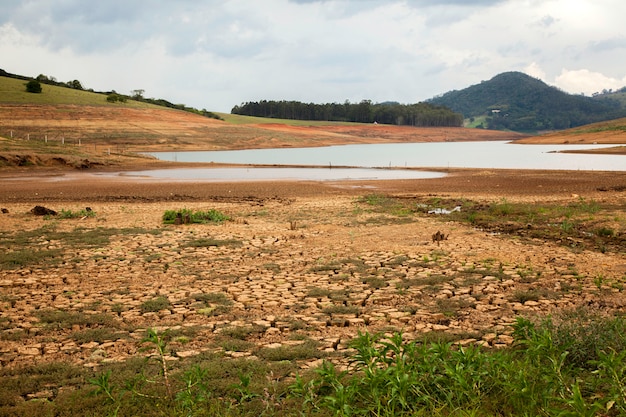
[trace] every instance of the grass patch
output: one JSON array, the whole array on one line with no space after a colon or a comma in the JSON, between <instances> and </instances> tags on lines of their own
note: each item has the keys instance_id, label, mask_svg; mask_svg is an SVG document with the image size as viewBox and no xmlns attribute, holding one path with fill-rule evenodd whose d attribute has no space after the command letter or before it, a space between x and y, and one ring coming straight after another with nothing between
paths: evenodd
<instances>
[{"instance_id":1,"label":"grass patch","mask_svg":"<svg viewBox=\"0 0 626 417\"><path fill-rule=\"evenodd\" d=\"M243 241L232 239L224 239L202 238L187 241L183 246L186 247L198 248L207 247L238 247L243 245Z\"/></svg>"},{"instance_id":2,"label":"grass patch","mask_svg":"<svg viewBox=\"0 0 626 417\"><path fill-rule=\"evenodd\" d=\"M127 334L115 330L109 327L98 327L100 328L87 329L80 331L72 333L72 339L78 343L78 344L82 344L90 342L94 342L103 343L109 341L115 341L124 338Z\"/></svg>"},{"instance_id":3,"label":"grass patch","mask_svg":"<svg viewBox=\"0 0 626 417\"><path fill-rule=\"evenodd\" d=\"M99 313L93 314L78 312L70 312L62 310L46 309L34 311L34 316L38 318L40 323L46 327L59 330L71 328L76 325L83 327L117 327L117 324L113 317L104 313Z\"/></svg>"},{"instance_id":4,"label":"grass patch","mask_svg":"<svg viewBox=\"0 0 626 417\"><path fill-rule=\"evenodd\" d=\"M262 348L256 351L256 355L262 359L272 362L285 361L291 361L321 358L325 356L324 352L320 351L316 342L308 340L303 343L296 345L284 345L274 348Z\"/></svg>"},{"instance_id":5,"label":"grass patch","mask_svg":"<svg viewBox=\"0 0 626 417\"><path fill-rule=\"evenodd\" d=\"M76 211L62 209L57 215L58 218L63 219L71 219L82 218L95 217L96 213L91 210L83 209Z\"/></svg>"},{"instance_id":6,"label":"grass patch","mask_svg":"<svg viewBox=\"0 0 626 417\"><path fill-rule=\"evenodd\" d=\"M347 367L340 370L331 362L324 362L314 370L301 372L298 363L325 357L317 343L308 339L299 344L253 350L257 359L227 359L218 353L206 353L172 362L163 362L154 358L173 353L167 345L173 338L154 333L159 338L148 341L155 350L152 359L132 358L121 364L105 364L98 374L86 368L63 363L0 368L0 415L107 415L184 416L191 415L234 416L282 415L343 416L410 416L585 415L617 416L626 414L626 323L622 317L605 317L592 310L580 309L536 321L520 318L512 327L513 345L507 348L485 349L476 345L458 346L453 340L481 337L471 334L430 333L417 340L407 340L402 333L358 334L349 344ZM254 349L254 345L241 338L219 341L226 350L240 351ZM243 336L255 333L252 329L232 328L230 334Z\"/></svg>"},{"instance_id":7,"label":"grass patch","mask_svg":"<svg viewBox=\"0 0 626 417\"><path fill-rule=\"evenodd\" d=\"M160 296L153 299L145 301L140 305L140 309L141 313L153 312L157 312L163 310L169 309L171 306L171 302L166 298L168 297Z\"/></svg>"},{"instance_id":8,"label":"grass patch","mask_svg":"<svg viewBox=\"0 0 626 417\"><path fill-rule=\"evenodd\" d=\"M182 209L178 210L169 210L165 211L162 217L163 224L194 224L221 223L231 219L227 216L218 210L211 209L206 211L195 211L188 209Z\"/></svg>"},{"instance_id":9,"label":"grass patch","mask_svg":"<svg viewBox=\"0 0 626 417\"><path fill-rule=\"evenodd\" d=\"M42 265L46 264L50 266L54 265L60 262L64 253L61 249L53 249L49 250L45 249L32 249L20 249L0 253L0 269L8 270L21 268L32 265Z\"/></svg>"}]
</instances>

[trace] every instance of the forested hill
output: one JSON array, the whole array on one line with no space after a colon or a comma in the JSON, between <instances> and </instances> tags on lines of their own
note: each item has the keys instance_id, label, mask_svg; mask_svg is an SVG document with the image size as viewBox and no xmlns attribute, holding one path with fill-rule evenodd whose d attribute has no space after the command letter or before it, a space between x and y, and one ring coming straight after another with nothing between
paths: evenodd
<instances>
[{"instance_id":1,"label":"forested hill","mask_svg":"<svg viewBox=\"0 0 626 417\"><path fill-rule=\"evenodd\" d=\"M509 129L514 131L529 132L564 129L626 116L626 110L618 100L607 99L599 100L589 97L568 94L539 80L519 72L507 72L498 75L491 79L461 90L452 91L427 101L432 104L449 107L454 111L462 113L465 118L476 121L486 128L493 129Z\"/></svg>"},{"instance_id":2,"label":"forested hill","mask_svg":"<svg viewBox=\"0 0 626 417\"><path fill-rule=\"evenodd\" d=\"M375 104L368 100L364 100L359 103L351 103L347 101L342 104L336 103L318 104L293 101L263 101L257 102L247 102L230 110L232 114L272 118L300 120L333 121L406 125L422 127L458 127L463 125L463 116L445 107L426 103L421 103L406 105L390 102Z\"/></svg>"}]
</instances>

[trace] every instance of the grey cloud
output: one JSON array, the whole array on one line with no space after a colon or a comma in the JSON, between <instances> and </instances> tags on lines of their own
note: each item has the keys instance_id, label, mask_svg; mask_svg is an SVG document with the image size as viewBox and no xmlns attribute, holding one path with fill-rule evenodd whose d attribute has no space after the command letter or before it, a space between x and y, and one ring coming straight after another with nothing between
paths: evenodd
<instances>
[{"instance_id":1,"label":"grey cloud","mask_svg":"<svg viewBox=\"0 0 626 417\"><path fill-rule=\"evenodd\" d=\"M407 0L406 3L412 6L444 6L448 5L463 6L491 6L506 0ZM380 0L355 0L351 1L347 0L289 0L290 2L300 4L323 3L351 3L366 6L374 4L378 5L390 3L388 1Z\"/></svg>"},{"instance_id":2,"label":"grey cloud","mask_svg":"<svg viewBox=\"0 0 626 417\"><path fill-rule=\"evenodd\" d=\"M550 15L546 15L537 22L537 25L541 27L547 28L551 26L557 22L559 20Z\"/></svg>"},{"instance_id":3,"label":"grey cloud","mask_svg":"<svg viewBox=\"0 0 626 417\"><path fill-rule=\"evenodd\" d=\"M601 52L609 51L613 51L619 49L626 49L626 37L616 37L599 41L591 42L588 49L592 51L596 52L603 51Z\"/></svg>"}]
</instances>

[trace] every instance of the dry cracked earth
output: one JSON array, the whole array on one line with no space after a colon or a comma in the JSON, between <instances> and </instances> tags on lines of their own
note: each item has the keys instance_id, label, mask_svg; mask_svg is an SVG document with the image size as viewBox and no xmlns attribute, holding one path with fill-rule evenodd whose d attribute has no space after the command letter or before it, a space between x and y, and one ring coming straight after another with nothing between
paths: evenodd
<instances>
[{"instance_id":1,"label":"dry cracked earth","mask_svg":"<svg viewBox=\"0 0 626 417\"><path fill-rule=\"evenodd\" d=\"M316 366L323 356L343 360L350 340L359 332L403 331L407 338L442 337L464 344L476 343L494 347L510 345L512 326L518 316L530 317L585 306L612 314L626 310L622 284L626 281L626 261L623 248L609 252L585 249L577 250L558 242L497 233L452 220L445 214L432 214L415 199L410 213L379 210L377 190L326 196L311 195L224 200L152 201L79 201L59 199L46 203L51 209L77 212L89 206L95 215L65 219L58 216L33 216L31 197L1 203L7 212L0 215L0 239L5 260L0 271L0 366L18 366L46 361L69 361L91 367L144 354L141 342L148 328L172 332L170 360L179 360L208 351L220 351L231 357L268 357L273 352L302 349L302 367ZM231 218L224 223L167 225L162 222L163 211L184 209L199 211L218 210ZM624 234L623 212L615 212L616 232ZM552 198L566 204L581 197L567 194ZM432 239L436 231L447 237L443 240ZM623 191L613 196L623 202Z\"/></svg>"}]
</instances>

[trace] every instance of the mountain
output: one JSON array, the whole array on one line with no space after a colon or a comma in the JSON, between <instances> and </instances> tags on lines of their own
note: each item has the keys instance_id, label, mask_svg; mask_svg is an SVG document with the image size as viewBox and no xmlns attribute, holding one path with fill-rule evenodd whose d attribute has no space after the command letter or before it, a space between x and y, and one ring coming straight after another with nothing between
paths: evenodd
<instances>
[{"instance_id":1,"label":"mountain","mask_svg":"<svg viewBox=\"0 0 626 417\"><path fill-rule=\"evenodd\" d=\"M429 100L430 103L447 107L464 115L473 126L499 130L510 130L522 132L533 132L565 129L626 116L626 107L619 100L608 98L600 100L585 96L568 94L537 79L520 72L507 72L497 75L491 79L461 90L454 90Z\"/></svg>"}]
</instances>

